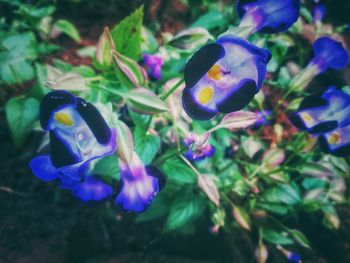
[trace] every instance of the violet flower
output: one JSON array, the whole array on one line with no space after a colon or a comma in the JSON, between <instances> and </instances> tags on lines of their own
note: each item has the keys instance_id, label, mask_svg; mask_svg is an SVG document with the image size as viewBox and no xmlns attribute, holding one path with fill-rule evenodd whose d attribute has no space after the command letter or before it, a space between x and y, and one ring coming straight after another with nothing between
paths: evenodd
<instances>
[{"instance_id":1,"label":"violet flower","mask_svg":"<svg viewBox=\"0 0 350 263\"><path fill-rule=\"evenodd\" d=\"M58 90L46 94L42 99L40 107L40 122L43 129L49 132L50 136L50 154L36 157L30 162L30 166L34 174L39 178L45 181L49 181L62 176L80 182L87 169L90 162L95 159L112 154L116 148L116 133L114 129L110 129L108 125L100 113L94 106L83 99L75 96L68 92Z\"/></svg>"},{"instance_id":2,"label":"violet flower","mask_svg":"<svg viewBox=\"0 0 350 263\"><path fill-rule=\"evenodd\" d=\"M208 120L212 118L219 112L224 113L228 113L240 110L249 104L259 90L265 77L267 64L271 58L271 54L268 50L257 47L243 39L230 35L223 35L214 43L205 46L195 53L187 63L185 69L185 82L186 86L182 95L182 100L184 109L191 118L201 120Z\"/></svg>"},{"instance_id":3,"label":"violet flower","mask_svg":"<svg viewBox=\"0 0 350 263\"><path fill-rule=\"evenodd\" d=\"M164 185L164 177L160 171L156 168L152 166L145 166L139 158L135 152L134 154L131 163L129 164L120 159L119 162L119 166L121 178L121 183L120 190L117 196L115 201L116 205L120 206L124 211L131 212L141 212L145 210L151 203L153 199L161 189Z\"/></svg>"},{"instance_id":4,"label":"violet flower","mask_svg":"<svg viewBox=\"0 0 350 263\"><path fill-rule=\"evenodd\" d=\"M296 22L300 15L300 0L282 0L278 1L274 0L240 0L237 5L237 10L238 14L242 19L240 27L251 27L253 33L258 31L262 33L274 33L286 31L288 29Z\"/></svg>"},{"instance_id":5,"label":"violet flower","mask_svg":"<svg viewBox=\"0 0 350 263\"><path fill-rule=\"evenodd\" d=\"M311 81L315 76L320 74L324 72L329 69L339 70L343 69L348 65L349 61L349 56L347 51L341 43L329 37L320 37L315 41L313 45L314 57L304 70L303 70L294 77L290 85L290 89L302 91Z\"/></svg>"},{"instance_id":6,"label":"violet flower","mask_svg":"<svg viewBox=\"0 0 350 263\"><path fill-rule=\"evenodd\" d=\"M350 154L350 95L338 90L334 87L330 87L325 93L320 96L311 96L306 98L301 104L298 111L290 115L291 122L298 128L318 136L318 141L324 151L337 156L345 156Z\"/></svg>"},{"instance_id":7,"label":"violet flower","mask_svg":"<svg viewBox=\"0 0 350 263\"><path fill-rule=\"evenodd\" d=\"M145 66L147 74L157 80L160 80L162 77L162 72L161 74L162 68L162 66L164 62L162 58L160 56L156 55L144 54L143 57L143 65Z\"/></svg>"}]
</instances>

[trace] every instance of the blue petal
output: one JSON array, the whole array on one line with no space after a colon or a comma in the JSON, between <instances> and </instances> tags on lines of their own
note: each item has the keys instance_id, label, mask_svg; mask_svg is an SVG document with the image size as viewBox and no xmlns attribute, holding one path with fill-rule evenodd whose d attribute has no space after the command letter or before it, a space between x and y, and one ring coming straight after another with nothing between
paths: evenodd
<instances>
[{"instance_id":1,"label":"blue petal","mask_svg":"<svg viewBox=\"0 0 350 263\"><path fill-rule=\"evenodd\" d=\"M97 141L102 144L106 144L110 141L111 137L111 131L108 125L98 110L92 104L87 102L83 99L78 97L77 102L77 110L95 136Z\"/></svg>"},{"instance_id":2,"label":"blue petal","mask_svg":"<svg viewBox=\"0 0 350 263\"><path fill-rule=\"evenodd\" d=\"M297 20L300 14L300 0L285 0L281 1L271 0L240 0L237 5L237 12L242 19L245 15L252 16L252 18L256 23L257 30L263 33L275 33L285 31L293 25Z\"/></svg>"},{"instance_id":3,"label":"blue petal","mask_svg":"<svg viewBox=\"0 0 350 263\"><path fill-rule=\"evenodd\" d=\"M225 55L225 52L222 46L214 43L204 46L195 53L189 60L186 64L184 72L184 77L186 85L186 88L190 89L204 76L217 61Z\"/></svg>"},{"instance_id":4,"label":"blue petal","mask_svg":"<svg viewBox=\"0 0 350 263\"><path fill-rule=\"evenodd\" d=\"M85 202L94 201L100 201L108 197L113 194L113 189L108 185L104 183L100 180L92 176L87 176L84 181L84 182L80 183L76 190L74 191L74 195L81 200Z\"/></svg>"},{"instance_id":5,"label":"blue petal","mask_svg":"<svg viewBox=\"0 0 350 263\"><path fill-rule=\"evenodd\" d=\"M335 69L339 70L344 68L348 65L349 59L348 53L341 43L336 41L329 37L321 37L316 40L313 45L314 54L314 58L312 61L313 64L317 65L318 69L319 69L320 73L325 71L329 68Z\"/></svg>"},{"instance_id":6,"label":"blue petal","mask_svg":"<svg viewBox=\"0 0 350 263\"><path fill-rule=\"evenodd\" d=\"M200 104L196 101L188 88L183 89L182 97L182 101L183 107L186 113L192 118L198 120L208 120L212 118L217 114L217 110L210 109Z\"/></svg>"},{"instance_id":7,"label":"blue petal","mask_svg":"<svg viewBox=\"0 0 350 263\"><path fill-rule=\"evenodd\" d=\"M40 104L40 121L41 125L44 130L48 130L49 128L50 119L51 119L53 112L57 111L67 106L68 105L74 105L76 104L76 100L75 96L68 92L61 90L58 90L50 92L43 97Z\"/></svg>"},{"instance_id":8,"label":"blue petal","mask_svg":"<svg viewBox=\"0 0 350 263\"><path fill-rule=\"evenodd\" d=\"M30 163L30 167L33 173L40 179L44 181L51 181L57 179L60 175L60 174L57 170L52 164L50 158L50 156L46 155L41 155L43 156L38 156L32 159Z\"/></svg>"},{"instance_id":9,"label":"blue petal","mask_svg":"<svg viewBox=\"0 0 350 263\"><path fill-rule=\"evenodd\" d=\"M219 111L223 113L228 113L240 110L247 106L253 99L256 93L256 82L250 79L243 79L245 80L241 80L228 96L220 102L217 106Z\"/></svg>"},{"instance_id":10,"label":"blue petal","mask_svg":"<svg viewBox=\"0 0 350 263\"><path fill-rule=\"evenodd\" d=\"M313 21L314 23L318 23L322 22L323 19L325 15L325 6L323 4L317 3L313 10Z\"/></svg>"},{"instance_id":11,"label":"blue petal","mask_svg":"<svg viewBox=\"0 0 350 263\"><path fill-rule=\"evenodd\" d=\"M133 174L129 167L120 165L121 184L120 191L115 200L116 205L120 206L124 211L131 212L141 212L145 210L151 203L153 199L160 189L159 184L158 178L153 176L146 173L146 169L140 167L132 171L138 174Z\"/></svg>"},{"instance_id":12,"label":"blue petal","mask_svg":"<svg viewBox=\"0 0 350 263\"><path fill-rule=\"evenodd\" d=\"M334 129L336 130L321 135L318 137L318 141L322 149L327 153L329 153L338 157L344 157L350 155L350 125L349 125L342 128ZM334 138L335 135L337 139L331 139Z\"/></svg>"},{"instance_id":13,"label":"blue petal","mask_svg":"<svg viewBox=\"0 0 350 263\"><path fill-rule=\"evenodd\" d=\"M256 65L258 71L257 92L257 93L260 89L264 79L265 79L267 63L270 61L271 57L272 56L270 51L266 49L260 48L252 44L244 39L231 35L224 35L218 39L217 42L219 44L224 45L227 43L232 43L232 44L240 46L245 49L249 52L254 56Z\"/></svg>"}]
</instances>

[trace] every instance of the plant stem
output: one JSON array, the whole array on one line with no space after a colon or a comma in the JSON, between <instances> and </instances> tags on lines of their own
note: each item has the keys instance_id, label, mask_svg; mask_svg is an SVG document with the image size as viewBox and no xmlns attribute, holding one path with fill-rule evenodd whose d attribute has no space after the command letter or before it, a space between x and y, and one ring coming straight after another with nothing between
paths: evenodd
<instances>
[{"instance_id":1,"label":"plant stem","mask_svg":"<svg viewBox=\"0 0 350 263\"><path fill-rule=\"evenodd\" d=\"M172 88L160 96L160 99L164 101L173 93L175 92L177 88L178 88L183 84L184 80L185 79L180 79Z\"/></svg>"}]
</instances>

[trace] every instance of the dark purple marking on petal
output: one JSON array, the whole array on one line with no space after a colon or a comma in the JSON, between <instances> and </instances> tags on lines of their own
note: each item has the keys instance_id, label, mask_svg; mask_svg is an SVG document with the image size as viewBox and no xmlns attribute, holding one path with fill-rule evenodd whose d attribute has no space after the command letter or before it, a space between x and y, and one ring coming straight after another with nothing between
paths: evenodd
<instances>
[{"instance_id":1,"label":"dark purple marking on petal","mask_svg":"<svg viewBox=\"0 0 350 263\"><path fill-rule=\"evenodd\" d=\"M329 104L328 100L319 96L315 95L307 97L301 102L301 103L299 107L298 111L308 109L315 108L319 107L328 106Z\"/></svg>"},{"instance_id":2,"label":"dark purple marking on petal","mask_svg":"<svg viewBox=\"0 0 350 263\"><path fill-rule=\"evenodd\" d=\"M234 91L218 104L218 108L219 112L225 113L229 113L240 110L247 106L253 99L256 93L256 83L254 80L250 79L245 79L240 81L237 85L238 87L233 89Z\"/></svg>"},{"instance_id":3,"label":"dark purple marking on petal","mask_svg":"<svg viewBox=\"0 0 350 263\"><path fill-rule=\"evenodd\" d=\"M207 108L196 102L191 93L189 89L184 89L183 92L182 97L182 101L183 107L186 113L192 118L198 120L208 120L214 117L217 113L217 112L218 111Z\"/></svg>"},{"instance_id":4,"label":"dark purple marking on petal","mask_svg":"<svg viewBox=\"0 0 350 263\"><path fill-rule=\"evenodd\" d=\"M60 168L61 167L75 164L79 162L79 159L67 145L59 138L55 131L50 131L50 155L52 163L56 168Z\"/></svg>"},{"instance_id":5,"label":"dark purple marking on petal","mask_svg":"<svg viewBox=\"0 0 350 263\"><path fill-rule=\"evenodd\" d=\"M290 122L297 128L300 130L307 130L307 128L304 122L297 112L295 112L291 114L290 113L289 118Z\"/></svg>"},{"instance_id":6,"label":"dark purple marking on petal","mask_svg":"<svg viewBox=\"0 0 350 263\"><path fill-rule=\"evenodd\" d=\"M218 60L224 57L225 53L224 48L220 45L215 43L211 43L203 47L196 52L189 60L186 64L184 72L184 77L186 85L186 89L191 89L210 69Z\"/></svg>"},{"instance_id":7,"label":"dark purple marking on petal","mask_svg":"<svg viewBox=\"0 0 350 263\"><path fill-rule=\"evenodd\" d=\"M158 179L158 183L159 191L163 189L166 183L166 181L165 177L161 171L157 168L153 166L147 165L149 166L145 166L146 172L149 176L152 176L157 178Z\"/></svg>"},{"instance_id":8,"label":"dark purple marking on petal","mask_svg":"<svg viewBox=\"0 0 350 263\"><path fill-rule=\"evenodd\" d=\"M309 128L308 132L311 134L316 134L328 132L333 130L337 128L338 126L338 122L336 121L325 121L327 122L323 122L316 125L311 128Z\"/></svg>"},{"instance_id":9,"label":"dark purple marking on petal","mask_svg":"<svg viewBox=\"0 0 350 263\"><path fill-rule=\"evenodd\" d=\"M83 99L82 98L78 98L77 103L77 110L95 136L97 141L101 144L106 144L110 141L111 137L111 131L108 125L98 110L92 104L87 102Z\"/></svg>"},{"instance_id":10,"label":"dark purple marking on petal","mask_svg":"<svg viewBox=\"0 0 350 263\"><path fill-rule=\"evenodd\" d=\"M40 106L40 121L41 125L44 130L48 130L49 129L49 125L52 114L60 109L61 109L70 104L75 106L76 101L76 97L70 93L66 91L61 90L57 90L48 93L42 98Z\"/></svg>"}]
</instances>

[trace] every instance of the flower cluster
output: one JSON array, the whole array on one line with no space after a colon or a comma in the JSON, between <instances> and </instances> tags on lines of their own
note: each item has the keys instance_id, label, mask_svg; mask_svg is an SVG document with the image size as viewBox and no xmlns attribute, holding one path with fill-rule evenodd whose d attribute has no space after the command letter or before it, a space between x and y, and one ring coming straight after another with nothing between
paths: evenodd
<instances>
[{"instance_id":1,"label":"flower cluster","mask_svg":"<svg viewBox=\"0 0 350 263\"><path fill-rule=\"evenodd\" d=\"M94 106L83 99L65 91L58 90L49 93L43 97L40 107L40 122L43 129L49 132L50 138L50 155L41 155L32 159L30 166L33 173L40 179L44 181L51 181L58 180L61 188L68 189L72 191L76 197L85 202L102 200L112 195L113 191L111 187L96 177L89 175L89 165L92 160L113 154L116 149L116 130L110 128L99 111ZM138 212L143 211L150 203L152 199L160 189L160 182L162 175L156 168L144 166L135 153L131 164L127 164L120 161L120 171L122 179L122 188L116 199L116 204L120 205L124 210Z\"/></svg>"},{"instance_id":2,"label":"flower cluster","mask_svg":"<svg viewBox=\"0 0 350 263\"><path fill-rule=\"evenodd\" d=\"M318 136L318 140L323 150L328 153L338 156L345 156L350 154L350 96L342 91L337 89L334 87L330 87L327 91L320 96L311 96L304 99L301 104L297 112L291 114L290 119L295 126L300 129L308 132L311 134Z\"/></svg>"}]
</instances>

